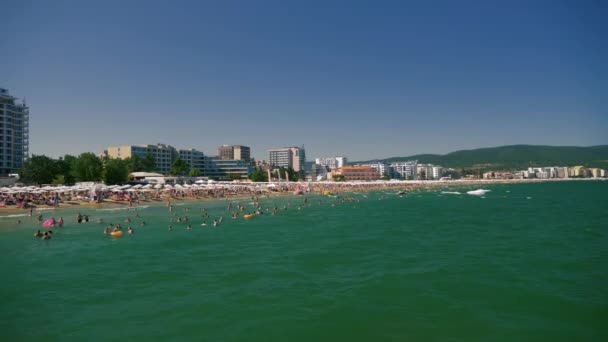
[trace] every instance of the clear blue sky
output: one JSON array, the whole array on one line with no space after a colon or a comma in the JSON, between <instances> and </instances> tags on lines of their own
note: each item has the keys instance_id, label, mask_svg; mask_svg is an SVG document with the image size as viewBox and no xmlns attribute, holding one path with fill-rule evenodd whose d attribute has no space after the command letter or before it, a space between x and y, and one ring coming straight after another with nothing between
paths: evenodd
<instances>
[{"instance_id":1,"label":"clear blue sky","mask_svg":"<svg viewBox=\"0 0 608 342\"><path fill-rule=\"evenodd\" d=\"M14 96L25 97L31 109L31 153L53 156L103 150L103 146L165 142L179 148L193 147L213 155L220 144L249 144L256 158L267 159L268 148L305 144L308 159L339 154L357 160L523 143L584 146L608 143L608 6L606 1L279 1L22 1L4 1L1 7L3 20L0 43L0 86L8 88Z\"/></svg>"}]
</instances>

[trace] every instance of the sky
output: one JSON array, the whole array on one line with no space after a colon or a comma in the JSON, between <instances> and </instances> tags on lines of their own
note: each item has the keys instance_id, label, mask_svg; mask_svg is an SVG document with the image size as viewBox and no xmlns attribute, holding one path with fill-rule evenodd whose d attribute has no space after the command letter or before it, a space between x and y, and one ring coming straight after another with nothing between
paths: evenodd
<instances>
[{"instance_id":1,"label":"sky","mask_svg":"<svg viewBox=\"0 0 608 342\"><path fill-rule=\"evenodd\" d=\"M0 43L0 87L8 88L13 97L25 98L30 109L30 153L54 156L102 151L108 145L167 143L178 148L195 148L213 156L219 144L240 144L250 146L255 159L267 159L268 148L305 145L307 158L344 155L352 161L427 153L446 153L457 150L515 144L592 146L608 142L608 1L516 1L228 1L2 1L3 22Z\"/></svg>"}]
</instances>

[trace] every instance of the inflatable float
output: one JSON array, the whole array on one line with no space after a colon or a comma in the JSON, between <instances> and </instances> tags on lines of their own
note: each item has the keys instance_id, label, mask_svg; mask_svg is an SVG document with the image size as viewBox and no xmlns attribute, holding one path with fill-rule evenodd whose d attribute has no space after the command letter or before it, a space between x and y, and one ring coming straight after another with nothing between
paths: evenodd
<instances>
[{"instance_id":1,"label":"inflatable float","mask_svg":"<svg viewBox=\"0 0 608 342\"><path fill-rule=\"evenodd\" d=\"M54 218L51 218L44 221L45 222L41 225L45 228L50 228L55 226L56 222Z\"/></svg>"},{"instance_id":2,"label":"inflatable float","mask_svg":"<svg viewBox=\"0 0 608 342\"><path fill-rule=\"evenodd\" d=\"M247 214L243 216L245 219L251 219L256 215L252 214Z\"/></svg>"},{"instance_id":3,"label":"inflatable float","mask_svg":"<svg viewBox=\"0 0 608 342\"><path fill-rule=\"evenodd\" d=\"M116 232L111 232L110 235L114 237L118 237L122 236L123 232L121 231L114 231Z\"/></svg>"}]
</instances>

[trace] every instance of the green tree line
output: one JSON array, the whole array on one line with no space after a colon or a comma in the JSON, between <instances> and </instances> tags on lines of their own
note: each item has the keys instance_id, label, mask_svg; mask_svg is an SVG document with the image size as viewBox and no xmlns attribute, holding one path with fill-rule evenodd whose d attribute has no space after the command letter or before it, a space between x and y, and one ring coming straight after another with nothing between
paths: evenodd
<instances>
[{"instance_id":1,"label":"green tree line","mask_svg":"<svg viewBox=\"0 0 608 342\"><path fill-rule=\"evenodd\" d=\"M145 171L149 172L155 170L155 162L154 157L148 154L143 159L136 155L130 158L123 159L98 158L95 154L87 152L77 156L66 155L57 159L54 159L44 155L34 155L24 163L23 167L19 171L20 181L27 184L35 184L39 185L46 184L60 184L71 185L76 182L99 181L103 181L107 184L115 184L127 182L129 173L140 171Z\"/></svg>"}]
</instances>

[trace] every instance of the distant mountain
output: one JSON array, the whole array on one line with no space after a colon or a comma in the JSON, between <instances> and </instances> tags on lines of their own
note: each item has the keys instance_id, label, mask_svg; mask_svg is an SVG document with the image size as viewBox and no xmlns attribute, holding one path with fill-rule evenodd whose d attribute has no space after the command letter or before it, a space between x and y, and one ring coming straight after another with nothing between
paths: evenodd
<instances>
[{"instance_id":1,"label":"distant mountain","mask_svg":"<svg viewBox=\"0 0 608 342\"><path fill-rule=\"evenodd\" d=\"M516 170L524 169L530 166L566 166L583 165L589 167L596 167L608 169L608 145L603 145L587 147L563 146L523 145L512 145L498 147L456 151L444 155L428 154L423 154L406 157L394 157L375 161L390 163L399 161L416 160L420 163L429 163L452 168L470 168ZM368 163L374 161L364 161L351 163Z\"/></svg>"}]
</instances>

